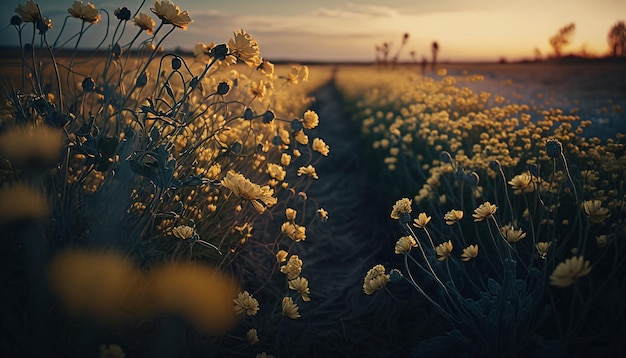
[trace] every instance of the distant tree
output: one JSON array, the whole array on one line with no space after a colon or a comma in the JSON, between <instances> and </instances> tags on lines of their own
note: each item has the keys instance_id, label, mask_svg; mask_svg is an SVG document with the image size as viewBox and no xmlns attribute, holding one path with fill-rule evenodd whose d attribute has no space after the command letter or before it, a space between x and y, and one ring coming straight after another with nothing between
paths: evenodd
<instances>
[{"instance_id":1,"label":"distant tree","mask_svg":"<svg viewBox=\"0 0 626 358\"><path fill-rule=\"evenodd\" d=\"M619 56L626 57L626 26L624 21L617 21L611 28L608 34L608 42L613 56L615 57Z\"/></svg>"},{"instance_id":2,"label":"distant tree","mask_svg":"<svg viewBox=\"0 0 626 358\"><path fill-rule=\"evenodd\" d=\"M535 48L534 51L534 57L535 61L541 61L543 57L541 51L540 52L539 48Z\"/></svg>"},{"instance_id":3,"label":"distant tree","mask_svg":"<svg viewBox=\"0 0 626 358\"><path fill-rule=\"evenodd\" d=\"M432 60L431 64L432 68L433 72L434 71L436 67L438 51L439 51L439 44L435 41L431 44Z\"/></svg>"},{"instance_id":4,"label":"distant tree","mask_svg":"<svg viewBox=\"0 0 626 358\"><path fill-rule=\"evenodd\" d=\"M553 36L548 40L554 52L554 56L559 59L562 55L562 51L564 47L570 44L575 31L575 23L571 23L561 28L554 36Z\"/></svg>"}]
</instances>

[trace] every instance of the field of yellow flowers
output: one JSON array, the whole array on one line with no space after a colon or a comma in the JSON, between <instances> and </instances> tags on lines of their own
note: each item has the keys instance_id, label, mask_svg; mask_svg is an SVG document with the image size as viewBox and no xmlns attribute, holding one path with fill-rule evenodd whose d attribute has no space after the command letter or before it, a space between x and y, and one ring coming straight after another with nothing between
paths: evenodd
<instances>
[{"instance_id":1,"label":"field of yellow flowers","mask_svg":"<svg viewBox=\"0 0 626 358\"><path fill-rule=\"evenodd\" d=\"M623 354L624 316L626 209L623 102L625 93L604 88L591 99L519 75L520 71L454 65L425 73L406 65L391 70L368 66L275 64L262 57L262 46L247 31L235 29L229 39L199 39L192 57L164 51L169 33L193 26L191 13L167 0L103 11L90 3L69 3L67 20L81 23L81 32L69 37L46 16L45 5L30 0L16 5L10 28L23 46L4 55L0 75L0 194L1 356L80 357L348 357L359 356L418 357L555 357ZM98 32L104 19L115 25L93 53L79 49L85 32ZM625 69L612 63L610 73L591 78L618 79Z\"/></svg>"}]
</instances>

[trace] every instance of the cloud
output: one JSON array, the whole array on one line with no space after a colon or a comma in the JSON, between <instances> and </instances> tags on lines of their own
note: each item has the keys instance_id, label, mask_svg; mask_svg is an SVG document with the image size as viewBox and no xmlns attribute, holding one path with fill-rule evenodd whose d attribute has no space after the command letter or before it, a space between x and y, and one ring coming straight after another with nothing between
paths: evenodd
<instances>
[{"instance_id":1,"label":"cloud","mask_svg":"<svg viewBox=\"0 0 626 358\"><path fill-rule=\"evenodd\" d=\"M321 8L313 12L313 15L325 17L348 18L366 18L395 17L399 16L399 11L393 8L385 6L365 4L357 4L349 2L342 6L331 9L327 8Z\"/></svg>"}]
</instances>

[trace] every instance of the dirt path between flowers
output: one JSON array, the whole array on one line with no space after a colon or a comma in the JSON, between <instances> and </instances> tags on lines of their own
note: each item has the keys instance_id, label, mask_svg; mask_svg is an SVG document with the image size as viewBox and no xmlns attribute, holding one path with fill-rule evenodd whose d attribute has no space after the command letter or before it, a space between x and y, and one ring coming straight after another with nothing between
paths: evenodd
<instances>
[{"instance_id":1,"label":"dirt path between flowers","mask_svg":"<svg viewBox=\"0 0 626 358\"><path fill-rule=\"evenodd\" d=\"M363 154L359 128L345 111L339 94L332 81L313 94L316 100L312 107L320 117L320 126L309 133L309 138L321 137L330 147L330 155L316 166L319 179L308 191L308 196L313 198L330 213L330 220L307 233L307 240L301 243L302 252L299 256L304 260L303 275L308 276L312 302L301 308L302 318L294 322L289 333L284 338L285 353L294 356L320 357L387 356L404 356L410 346L410 331L416 329L414 303L409 292L400 287L395 290L405 301L397 301L384 292L370 296L364 294L362 288L364 275L374 265L380 263L400 264L393 252L395 240L393 223L389 216L391 208L388 204L398 198L387 198L381 185L377 184L375 164Z\"/></svg>"}]
</instances>

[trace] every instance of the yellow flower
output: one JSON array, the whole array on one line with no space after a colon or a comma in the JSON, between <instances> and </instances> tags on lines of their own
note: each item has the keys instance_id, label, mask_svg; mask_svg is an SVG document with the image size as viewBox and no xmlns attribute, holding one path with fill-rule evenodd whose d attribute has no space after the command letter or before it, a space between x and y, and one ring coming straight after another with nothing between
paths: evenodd
<instances>
[{"instance_id":1,"label":"yellow flower","mask_svg":"<svg viewBox=\"0 0 626 358\"><path fill-rule=\"evenodd\" d=\"M546 259L545 258L549 249L551 245L551 242L538 242L535 246L536 249L538 253L542 259Z\"/></svg>"},{"instance_id":2,"label":"yellow flower","mask_svg":"<svg viewBox=\"0 0 626 358\"><path fill-rule=\"evenodd\" d=\"M596 237L596 242L598 247L606 247L609 242L610 238L610 236L608 235L599 235L597 236Z\"/></svg>"},{"instance_id":3,"label":"yellow flower","mask_svg":"<svg viewBox=\"0 0 626 358\"><path fill-rule=\"evenodd\" d=\"M296 132L295 131L294 138L299 144L306 145L308 144L308 136L301 130L300 130Z\"/></svg>"},{"instance_id":4,"label":"yellow flower","mask_svg":"<svg viewBox=\"0 0 626 358\"><path fill-rule=\"evenodd\" d=\"M17 8L15 8L15 12L19 15L23 22L35 22L41 18L41 14L39 8L37 4L31 0L28 0L25 5L19 4Z\"/></svg>"},{"instance_id":5,"label":"yellow flower","mask_svg":"<svg viewBox=\"0 0 626 358\"><path fill-rule=\"evenodd\" d=\"M304 114L303 117L303 124L304 128L308 129L312 129L318 126L319 124L319 117L317 113L311 110L307 110Z\"/></svg>"},{"instance_id":6,"label":"yellow flower","mask_svg":"<svg viewBox=\"0 0 626 358\"><path fill-rule=\"evenodd\" d=\"M401 214L410 214L412 210L411 205L411 200L407 198L402 198L395 203L392 209L391 216L392 219L399 219Z\"/></svg>"},{"instance_id":7,"label":"yellow flower","mask_svg":"<svg viewBox=\"0 0 626 358\"><path fill-rule=\"evenodd\" d=\"M462 210L453 210L455 209L448 211L444 216L444 220L446 220L446 224L448 225L452 225L462 219L464 214Z\"/></svg>"},{"instance_id":8,"label":"yellow flower","mask_svg":"<svg viewBox=\"0 0 626 358\"><path fill-rule=\"evenodd\" d=\"M473 213L474 221L477 222L481 221L485 219L491 218L496 211L497 210L497 206L487 201L474 210L474 215Z\"/></svg>"},{"instance_id":9,"label":"yellow flower","mask_svg":"<svg viewBox=\"0 0 626 358\"><path fill-rule=\"evenodd\" d=\"M307 167L300 167L298 170L297 174L298 176L307 175L315 179L318 179L318 176L315 169L312 165L309 164Z\"/></svg>"},{"instance_id":10,"label":"yellow flower","mask_svg":"<svg viewBox=\"0 0 626 358\"><path fill-rule=\"evenodd\" d=\"M453 248L452 242L450 240L448 241L443 243L439 245L434 249L436 249L437 259L439 261L443 261L447 259Z\"/></svg>"},{"instance_id":11,"label":"yellow flower","mask_svg":"<svg viewBox=\"0 0 626 358\"><path fill-rule=\"evenodd\" d=\"M234 38L229 39L228 46L231 54L239 60L245 63L250 67L257 68L262 62L259 47L257 41L249 34L242 29L234 33Z\"/></svg>"},{"instance_id":12,"label":"yellow flower","mask_svg":"<svg viewBox=\"0 0 626 358\"><path fill-rule=\"evenodd\" d=\"M414 221L413 225L418 228L421 229L425 227L429 222L431 219L431 217L422 212L422 213L419 214L417 219L414 219Z\"/></svg>"},{"instance_id":13,"label":"yellow flower","mask_svg":"<svg viewBox=\"0 0 626 358\"><path fill-rule=\"evenodd\" d=\"M243 291L238 293L238 297L233 300L235 304L234 308L235 314L240 315L245 313L249 316L256 315L259 310L259 305L257 300L250 295L247 291Z\"/></svg>"},{"instance_id":14,"label":"yellow flower","mask_svg":"<svg viewBox=\"0 0 626 358\"><path fill-rule=\"evenodd\" d=\"M308 280L305 278L301 277L297 277L296 279L291 280L290 279L288 284L289 288L296 291L301 295L302 299L306 302L310 301L310 296L309 298L310 290L308 286Z\"/></svg>"},{"instance_id":15,"label":"yellow flower","mask_svg":"<svg viewBox=\"0 0 626 358\"><path fill-rule=\"evenodd\" d=\"M307 66L295 65L296 66L292 66L291 70L287 77L287 82L294 84L297 84L299 81L306 82L308 81L308 68Z\"/></svg>"},{"instance_id":16,"label":"yellow flower","mask_svg":"<svg viewBox=\"0 0 626 358\"><path fill-rule=\"evenodd\" d=\"M276 197L273 197L274 191L267 185L263 186L253 183L242 175L242 174L229 171L226 176L222 179L221 184L232 191L237 196L250 201L260 214L264 212L266 207L270 207L276 204L278 200Z\"/></svg>"},{"instance_id":17,"label":"yellow flower","mask_svg":"<svg viewBox=\"0 0 626 358\"><path fill-rule=\"evenodd\" d=\"M182 225L180 226L174 227L172 230L173 235L178 238L183 240L191 238L195 234L195 230L191 227L186 225Z\"/></svg>"},{"instance_id":18,"label":"yellow flower","mask_svg":"<svg viewBox=\"0 0 626 358\"><path fill-rule=\"evenodd\" d=\"M285 153L284 152L281 156L281 164L284 166L289 166L289 165L291 162L291 156L289 154Z\"/></svg>"},{"instance_id":19,"label":"yellow flower","mask_svg":"<svg viewBox=\"0 0 626 358\"><path fill-rule=\"evenodd\" d=\"M267 60L265 60L259 65L258 69L268 77L271 78L273 77L275 68L274 64Z\"/></svg>"},{"instance_id":20,"label":"yellow flower","mask_svg":"<svg viewBox=\"0 0 626 358\"><path fill-rule=\"evenodd\" d=\"M329 217L329 213L325 209L321 208L317 210L317 214L319 218L323 221L327 221Z\"/></svg>"},{"instance_id":21,"label":"yellow flower","mask_svg":"<svg viewBox=\"0 0 626 358\"><path fill-rule=\"evenodd\" d=\"M151 8L151 10L155 15L161 19L164 24L170 24L183 30L186 30L188 26L192 21L187 11L181 12L180 8L168 0L155 0L154 4L154 8Z\"/></svg>"},{"instance_id":22,"label":"yellow flower","mask_svg":"<svg viewBox=\"0 0 626 358\"><path fill-rule=\"evenodd\" d=\"M469 246L463 249L463 252L461 256L463 261L465 262L469 261L473 258L477 257L478 253L478 245L469 245Z\"/></svg>"},{"instance_id":23,"label":"yellow flower","mask_svg":"<svg viewBox=\"0 0 626 358\"><path fill-rule=\"evenodd\" d=\"M590 222L596 224L601 223L607 219L611 214L610 209L602 207L602 202L599 200L589 200L583 202L583 206L584 210L587 215Z\"/></svg>"},{"instance_id":24,"label":"yellow flower","mask_svg":"<svg viewBox=\"0 0 626 358\"><path fill-rule=\"evenodd\" d=\"M293 241L298 242L302 241L306 239L306 227L299 225L289 221L286 221L281 226L281 232L291 238Z\"/></svg>"},{"instance_id":25,"label":"yellow flower","mask_svg":"<svg viewBox=\"0 0 626 358\"><path fill-rule=\"evenodd\" d=\"M150 16L142 12L139 15L133 19L133 24L138 27L142 30L147 32L148 34L152 34L154 30L155 22Z\"/></svg>"},{"instance_id":26,"label":"yellow flower","mask_svg":"<svg viewBox=\"0 0 626 358\"><path fill-rule=\"evenodd\" d=\"M258 354L257 353L256 358L275 358L274 356L266 353L267 352L263 352Z\"/></svg>"},{"instance_id":27,"label":"yellow flower","mask_svg":"<svg viewBox=\"0 0 626 358\"><path fill-rule=\"evenodd\" d=\"M259 341L257 330L253 328L252 328L248 330L246 335L248 342L252 345L257 344Z\"/></svg>"},{"instance_id":28,"label":"yellow flower","mask_svg":"<svg viewBox=\"0 0 626 358\"><path fill-rule=\"evenodd\" d=\"M50 213L50 209L45 195L38 190L26 184L20 183L13 183L11 184L4 184L0 189L0 222L7 222L37 219L45 219Z\"/></svg>"},{"instance_id":29,"label":"yellow flower","mask_svg":"<svg viewBox=\"0 0 626 358\"><path fill-rule=\"evenodd\" d=\"M590 272L591 268L589 260L585 261L583 256L578 256L567 259L556 267L550 277L550 284L559 287L566 287L572 285L577 279L586 275Z\"/></svg>"},{"instance_id":30,"label":"yellow flower","mask_svg":"<svg viewBox=\"0 0 626 358\"><path fill-rule=\"evenodd\" d=\"M276 254L276 258L277 262L281 263L286 261L286 256L287 258L288 254L285 250L279 250Z\"/></svg>"},{"instance_id":31,"label":"yellow flower","mask_svg":"<svg viewBox=\"0 0 626 358\"><path fill-rule=\"evenodd\" d=\"M280 181L284 180L286 175L286 171L285 170L281 165L273 163L267 163L267 168L266 172L268 173L270 177Z\"/></svg>"},{"instance_id":32,"label":"yellow flower","mask_svg":"<svg viewBox=\"0 0 626 358\"><path fill-rule=\"evenodd\" d=\"M216 44L212 42L210 44L206 45L200 42L198 42L194 47L194 56L197 60L202 62L209 63L212 59L214 55L213 50L216 46ZM236 64L237 60L234 56L228 55L222 60L216 62L216 64L220 64L229 65Z\"/></svg>"},{"instance_id":33,"label":"yellow flower","mask_svg":"<svg viewBox=\"0 0 626 358\"><path fill-rule=\"evenodd\" d=\"M296 219L297 213L296 209L288 208L285 210L285 214L287 219L292 221Z\"/></svg>"},{"instance_id":34,"label":"yellow flower","mask_svg":"<svg viewBox=\"0 0 626 358\"><path fill-rule=\"evenodd\" d=\"M404 236L399 239L398 240L395 245L395 253L398 254L409 253L412 247L417 247L417 244L418 245L416 241L412 236L408 235L409 236Z\"/></svg>"},{"instance_id":35,"label":"yellow flower","mask_svg":"<svg viewBox=\"0 0 626 358\"><path fill-rule=\"evenodd\" d=\"M280 270L283 273L287 275L287 279L291 280L294 279L300 275L302 268L302 260L296 255L292 255L288 261L286 265L282 266Z\"/></svg>"},{"instance_id":36,"label":"yellow flower","mask_svg":"<svg viewBox=\"0 0 626 358\"><path fill-rule=\"evenodd\" d=\"M123 350L119 345L113 344L108 345L108 346L104 344L100 346L100 353L99 357L102 358L125 358L126 356Z\"/></svg>"},{"instance_id":37,"label":"yellow flower","mask_svg":"<svg viewBox=\"0 0 626 358\"><path fill-rule=\"evenodd\" d=\"M518 175L517 175L511 179L511 180L507 183L511 185L514 190L514 194L518 195L524 192L532 192L534 188L531 184L532 177L527 173L523 173Z\"/></svg>"},{"instance_id":38,"label":"yellow flower","mask_svg":"<svg viewBox=\"0 0 626 358\"><path fill-rule=\"evenodd\" d=\"M312 144L313 150L314 150L320 153L324 156L328 156L329 152L329 147L323 140L319 138L315 138L313 141L313 146Z\"/></svg>"},{"instance_id":39,"label":"yellow flower","mask_svg":"<svg viewBox=\"0 0 626 358\"><path fill-rule=\"evenodd\" d=\"M297 305L292 301L294 300L290 297L284 297L282 301L282 315L287 317L291 319L296 319L301 317L299 313L299 309Z\"/></svg>"},{"instance_id":40,"label":"yellow flower","mask_svg":"<svg viewBox=\"0 0 626 358\"><path fill-rule=\"evenodd\" d=\"M385 287L390 280L390 276L385 273L385 267L380 264L376 265L368 271L364 279L363 289L365 294L370 295L376 291L381 289Z\"/></svg>"},{"instance_id":41,"label":"yellow flower","mask_svg":"<svg viewBox=\"0 0 626 358\"><path fill-rule=\"evenodd\" d=\"M42 126L30 126L26 127L18 126L5 131L0 136L0 155L4 156L8 159L12 161L24 163L41 163L45 164L56 163L60 156L63 145L63 138L62 131L49 126L44 125Z\"/></svg>"},{"instance_id":42,"label":"yellow flower","mask_svg":"<svg viewBox=\"0 0 626 358\"><path fill-rule=\"evenodd\" d=\"M514 226L509 224L502 227L501 230L503 237L510 243L514 243L526 237L526 233L522 231L522 229L515 230Z\"/></svg>"},{"instance_id":43,"label":"yellow flower","mask_svg":"<svg viewBox=\"0 0 626 358\"><path fill-rule=\"evenodd\" d=\"M93 24L97 24L100 20L101 16L98 11L93 4L89 2L86 6L82 1L74 1L73 6L67 10L71 16Z\"/></svg>"}]
</instances>

